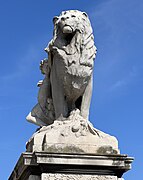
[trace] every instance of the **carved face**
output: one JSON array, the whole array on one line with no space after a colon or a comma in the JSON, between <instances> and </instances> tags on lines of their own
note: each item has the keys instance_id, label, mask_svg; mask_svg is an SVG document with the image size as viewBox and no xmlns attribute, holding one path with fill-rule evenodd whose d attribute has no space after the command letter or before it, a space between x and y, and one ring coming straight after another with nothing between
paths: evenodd
<instances>
[{"instance_id":1,"label":"carved face","mask_svg":"<svg viewBox=\"0 0 143 180\"><path fill-rule=\"evenodd\" d=\"M77 31L84 34L88 33L86 32L87 26L89 32L93 30L90 30L90 26L91 26L87 15L86 14L86 13L75 10L76 11L72 10L63 12L62 13L59 17L55 16L53 20L56 30L56 34L58 37L60 33L61 39L64 39L66 41L66 45L69 44L76 33Z\"/></svg>"}]
</instances>

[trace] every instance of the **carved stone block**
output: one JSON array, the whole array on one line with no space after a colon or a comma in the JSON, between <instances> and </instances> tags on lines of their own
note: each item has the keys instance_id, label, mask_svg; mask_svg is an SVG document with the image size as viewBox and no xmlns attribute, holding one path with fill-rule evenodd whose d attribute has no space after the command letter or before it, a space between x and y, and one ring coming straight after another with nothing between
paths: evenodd
<instances>
[{"instance_id":1,"label":"carved stone block","mask_svg":"<svg viewBox=\"0 0 143 180\"><path fill-rule=\"evenodd\" d=\"M42 180L118 180L116 176L105 176L91 175L87 175L71 174L54 174L48 173L50 174L44 173L43 172L41 179Z\"/></svg>"}]
</instances>

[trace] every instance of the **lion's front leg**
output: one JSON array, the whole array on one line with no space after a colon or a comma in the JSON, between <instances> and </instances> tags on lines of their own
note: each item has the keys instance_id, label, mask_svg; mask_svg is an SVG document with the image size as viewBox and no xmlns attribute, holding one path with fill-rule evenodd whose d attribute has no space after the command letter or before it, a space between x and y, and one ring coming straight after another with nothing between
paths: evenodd
<instances>
[{"instance_id":1,"label":"lion's front leg","mask_svg":"<svg viewBox=\"0 0 143 180\"><path fill-rule=\"evenodd\" d=\"M51 76L50 80L51 79L52 95L55 112L55 116L57 120L60 116L66 117L67 115L68 110L67 109L67 105L66 105L64 93L63 86L59 80L59 76L58 78L56 71L56 67L54 66L53 65L51 72Z\"/></svg>"},{"instance_id":2,"label":"lion's front leg","mask_svg":"<svg viewBox=\"0 0 143 180\"><path fill-rule=\"evenodd\" d=\"M89 81L89 82L82 97L81 108L81 116L86 119L88 120L89 112L90 104L92 93L92 82L93 84L92 79L93 79L92 76L92 74Z\"/></svg>"}]
</instances>

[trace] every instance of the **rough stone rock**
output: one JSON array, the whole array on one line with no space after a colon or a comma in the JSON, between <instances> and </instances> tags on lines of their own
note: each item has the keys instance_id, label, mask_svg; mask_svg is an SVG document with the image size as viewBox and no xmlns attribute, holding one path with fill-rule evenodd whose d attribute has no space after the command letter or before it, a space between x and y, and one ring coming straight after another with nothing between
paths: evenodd
<instances>
[{"instance_id":1,"label":"rough stone rock","mask_svg":"<svg viewBox=\"0 0 143 180\"><path fill-rule=\"evenodd\" d=\"M42 151L46 152L65 153L87 153L108 154L117 154L119 153L118 146L118 142L116 138L107 134L104 133L94 128L90 122L86 120L81 116L80 117L79 112L78 110L73 113L67 118L60 117L58 120L54 121L54 123L53 124L48 126L44 126L37 131L31 138L27 144L27 151L32 152L36 151L38 152Z\"/></svg>"}]
</instances>

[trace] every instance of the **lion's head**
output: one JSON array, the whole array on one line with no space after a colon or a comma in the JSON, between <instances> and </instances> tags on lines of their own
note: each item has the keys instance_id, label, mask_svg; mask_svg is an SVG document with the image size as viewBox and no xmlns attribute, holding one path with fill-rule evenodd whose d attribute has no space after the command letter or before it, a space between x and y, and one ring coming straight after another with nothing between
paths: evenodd
<instances>
[{"instance_id":1,"label":"lion's head","mask_svg":"<svg viewBox=\"0 0 143 180\"><path fill-rule=\"evenodd\" d=\"M83 53L80 51L83 51L84 48L93 50L94 51L90 52L90 55L95 55L96 51L96 49L94 45L94 39L92 29L88 16L85 12L83 12L76 10L71 10L67 11L63 11L60 15L61 16L56 16L53 18L54 26L54 33L53 42L54 46L55 46L61 49L65 49L66 52L66 46L71 46L67 49L71 48L73 49L74 48L75 50L69 51L69 54L74 54L75 52L76 49L78 49L79 53ZM67 52L68 54L68 49Z\"/></svg>"},{"instance_id":2,"label":"lion's head","mask_svg":"<svg viewBox=\"0 0 143 180\"><path fill-rule=\"evenodd\" d=\"M76 10L71 10L69 11L65 11L60 14L60 16L57 16L53 18L54 26L54 38L56 38L60 36L60 40L62 40L64 45L66 46L66 45L70 44L71 41L75 34L78 32L84 35L86 39L88 35L92 34L92 30L90 22L86 13L85 12L81 12Z\"/></svg>"}]
</instances>

